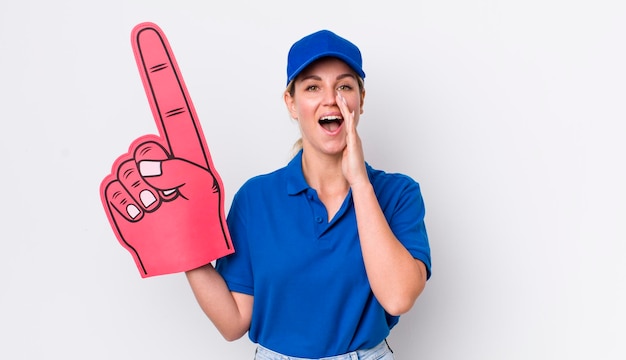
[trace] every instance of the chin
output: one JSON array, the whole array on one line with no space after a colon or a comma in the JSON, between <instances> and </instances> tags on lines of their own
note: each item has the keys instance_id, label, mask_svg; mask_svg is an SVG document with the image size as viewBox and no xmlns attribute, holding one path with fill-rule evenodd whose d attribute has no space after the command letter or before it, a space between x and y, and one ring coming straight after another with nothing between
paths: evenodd
<instances>
[{"instance_id":1,"label":"chin","mask_svg":"<svg viewBox=\"0 0 626 360\"><path fill-rule=\"evenodd\" d=\"M341 144L343 145L339 145L327 147L323 149L323 152L328 155L342 155L344 150L346 146L345 144Z\"/></svg>"}]
</instances>

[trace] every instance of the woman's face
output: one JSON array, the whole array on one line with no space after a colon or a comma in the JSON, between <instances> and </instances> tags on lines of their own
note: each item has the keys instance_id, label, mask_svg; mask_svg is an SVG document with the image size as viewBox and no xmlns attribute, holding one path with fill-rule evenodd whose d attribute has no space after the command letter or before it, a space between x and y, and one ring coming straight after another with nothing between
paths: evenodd
<instances>
[{"instance_id":1,"label":"woman's face","mask_svg":"<svg viewBox=\"0 0 626 360\"><path fill-rule=\"evenodd\" d=\"M346 145L345 139L346 135L343 116L336 102L336 96L339 92L347 102L348 107L354 114L357 123L363 108L364 91L360 91L356 73L347 64L336 58L323 58L311 64L296 77L294 85L294 95L285 92L285 101L292 118L296 119L299 123L304 148L330 155L341 154Z\"/></svg>"}]
</instances>

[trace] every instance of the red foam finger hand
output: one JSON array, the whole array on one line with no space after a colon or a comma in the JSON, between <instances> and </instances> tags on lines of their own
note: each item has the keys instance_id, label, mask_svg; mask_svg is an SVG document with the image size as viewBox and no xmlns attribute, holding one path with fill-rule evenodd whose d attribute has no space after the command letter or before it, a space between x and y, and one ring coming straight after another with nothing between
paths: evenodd
<instances>
[{"instance_id":1,"label":"red foam finger hand","mask_svg":"<svg viewBox=\"0 0 626 360\"><path fill-rule=\"evenodd\" d=\"M148 135L139 138L131 145L127 154L120 156L113 166L111 173L101 182L101 198L111 225L119 241L131 254L142 277L146 277L185 271L201 266L234 252L224 216L223 184L213 166L200 124L169 44L160 28L150 22L136 25L131 34L133 49L141 77L160 136Z\"/></svg>"}]
</instances>

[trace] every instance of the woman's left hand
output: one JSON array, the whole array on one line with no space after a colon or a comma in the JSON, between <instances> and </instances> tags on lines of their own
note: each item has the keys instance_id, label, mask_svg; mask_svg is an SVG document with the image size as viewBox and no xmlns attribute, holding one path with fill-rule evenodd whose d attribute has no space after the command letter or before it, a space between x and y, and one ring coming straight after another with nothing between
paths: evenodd
<instances>
[{"instance_id":1,"label":"woman's left hand","mask_svg":"<svg viewBox=\"0 0 626 360\"><path fill-rule=\"evenodd\" d=\"M342 164L342 168L344 176L352 187L357 184L364 182L370 183L365 166L364 155L361 140L357 132L357 121L355 118L355 112L350 110L344 97L337 91L336 100L344 120L343 126L346 132L346 146L343 152Z\"/></svg>"}]
</instances>

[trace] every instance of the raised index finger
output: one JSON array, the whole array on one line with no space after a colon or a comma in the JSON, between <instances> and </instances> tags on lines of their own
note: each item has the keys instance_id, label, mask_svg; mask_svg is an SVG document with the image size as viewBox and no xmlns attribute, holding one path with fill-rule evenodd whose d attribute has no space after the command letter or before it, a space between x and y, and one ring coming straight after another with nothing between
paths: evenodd
<instances>
[{"instance_id":1,"label":"raised index finger","mask_svg":"<svg viewBox=\"0 0 626 360\"><path fill-rule=\"evenodd\" d=\"M211 164L210 154L196 113L182 76L168 41L163 32L156 24L146 22L134 26L131 37L132 47L149 103L160 134L167 142L171 154L175 157L185 159L209 169Z\"/></svg>"}]
</instances>

